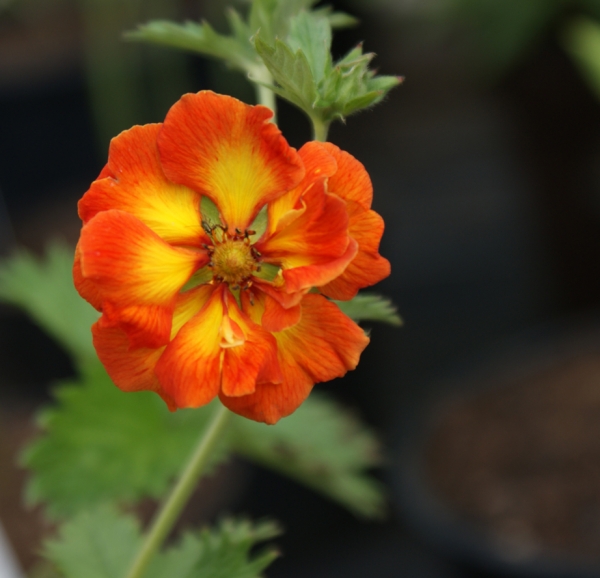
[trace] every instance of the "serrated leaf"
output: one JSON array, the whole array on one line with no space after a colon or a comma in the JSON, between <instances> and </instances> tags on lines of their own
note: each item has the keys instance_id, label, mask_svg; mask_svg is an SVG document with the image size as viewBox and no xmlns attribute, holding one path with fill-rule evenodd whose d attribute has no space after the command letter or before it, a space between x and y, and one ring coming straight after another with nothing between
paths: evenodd
<instances>
[{"instance_id":1,"label":"serrated leaf","mask_svg":"<svg viewBox=\"0 0 600 578\"><path fill-rule=\"evenodd\" d=\"M259 62L249 42L249 37L244 40L238 35L234 37L219 34L206 22L199 23L187 22L182 25L167 21L156 20L140 26L134 31L127 32L124 37L128 40L147 42L182 49L225 61L231 67L246 72L254 69ZM236 24L235 19L229 21Z\"/></svg>"},{"instance_id":2,"label":"serrated leaf","mask_svg":"<svg viewBox=\"0 0 600 578\"><path fill-rule=\"evenodd\" d=\"M293 52L289 46L280 40L276 40L273 47L264 42L260 33L254 37L254 45L259 55L276 82L283 90L275 90L278 94L289 100L310 114L312 104L317 97L316 84L306 55L300 50Z\"/></svg>"},{"instance_id":3,"label":"serrated leaf","mask_svg":"<svg viewBox=\"0 0 600 578\"><path fill-rule=\"evenodd\" d=\"M378 321L392 325L398 326L402 325L402 320L398 314L396 306L387 298L374 294L366 293L362 293L348 301L334 301L343 312L355 321L363 321L365 320Z\"/></svg>"},{"instance_id":4,"label":"serrated leaf","mask_svg":"<svg viewBox=\"0 0 600 578\"><path fill-rule=\"evenodd\" d=\"M311 68L314 80L318 84L322 80L327 66L331 59L330 49L331 47L331 28L328 19L323 17L319 17L305 11L303 11L290 20L290 29L288 39L288 44L292 51L296 52L300 50L304 53Z\"/></svg>"},{"instance_id":5,"label":"serrated leaf","mask_svg":"<svg viewBox=\"0 0 600 578\"><path fill-rule=\"evenodd\" d=\"M22 461L33 472L26 490L28 503L46 502L50 516L59 517L69 516L85 507L109 500L131 503L145 497L160 498L187 458L211 414L212 409L209 405L197 410L181 410L175 413L170 413L160 398L152 392L125 394L114 386L100 364L89 365L80 383L65 383L55 391L58 405L44 411L39 417L40 425L46 434L33 442L23 454ZM226 458L225 446L215 453L213 465Z\"/></svg>"},{"instance_id":6,"label":"serrated leaf","mask_svg":"<svg viewBox=\"0 0 600 578\"><path fill-rule=\"evenodd\" d=\"M23 455L23 462L32 472L26 494L29 503L46 502L50 516L63 517L108 500L131 503L146 497L160 497L193 448L212 411L210 406L170 413L156 394L149 392L125 394L113 386L98 362L89 368L80 384L64 384L56 391L57 405L40 415L40 425L45 434L33 442ZM381 511L383 500L378 486L369 478L367 470L379 463L378 445L373 435L333 402L314 393L295 414L270 427L235 416L232 420L231 437L224 439L213 461L213 465L226 458L228 449L284 474L326 495L359 514L372 517Z\"/></svg>"},{"instance_id":7,"label":"serrated leaf","mask_svg":"<svg viewBox=\"0 0 600 578\"><path fill-rule=\"evenodd\" d=\"M258 543L281 534L278 527L272 521L253 524L247 521L225 520L216 528L186 533L178 543L155 555L144 576L148 578L259 578L261 572L278 556L272 549L256 554L250 554L251 549ZM79 514L60 528L58 537L46 543L44 554L62 573L65 578L115 578L125 576L141 544L141 537L138 523L133 516L120 514L110 506L103 505Z\"/></svg>"},{"instance_id":8,"label":"serrated leaf","mask_svg":"<svg viewBox=\"0 0 600 578\"><path fill-rule=\"evenodd\" d=\"M349 28L357 26L360 22L358 18L344 12L333 12L326 15L332 29L336 30Z\"/></svg>"},{"instance_id":9,"label":"serrated leaf","mask_svg":"<svg viewBox=\"0 0 600 578\"><path fill-rule=\"evenodd\" d=\"M281 531L277 525L272 522L263 522L255 525L247 521L223 520L216 529L206 529L198 533L186 533L179 544L170 548L154 560L148 574L148 578L163 578L167 577L188 578L258 578L263 570L271 564L278 556L277 551L271 548L250 556L251 549L258 543L280 535Z\"/></svg>"},{"instance_id":10,"label":"serrated leaf","mask_svg":"<svg viewBox=\"0 0 600 578\"><path fill-rule=\"evenodd\" d=\"M105 506L81 513L61 527L58 538L48 541L45 546L44 555L63 573L65 578L112 578L125 576L133 557L141 544L141 538L138 523L133 517L120 515L112 508Z\"/></svg>"},{"instance_id":11,"label":"serrated leaf","mask_svg":"<svg viewBox=\"0 0 600 578\"><path fill-rule=\"evenodd\" d=\"M91 306L80 297L74 287L72 278L73 256L73 249L62 243L54 243L49 245L43 258L39 259L26 250L20 250L11 257L0 264L0 300L20 307L39 325L59 342L74 358L76 362L80 364L97 358L92 343L90 328L99 315Z\"/></svg>"},{"instance_id":12,"label":"serrated leaf","mask_svg":"<svg viewBox=\"0 0 600 578\"><path fill-rule=\"evenodd\" d=\"M319 0L253 0L249 16L249 25L253 33L260 31L263 38L272 45L277 37L282 39L287 37L289 30L290 22L294 16L304 10L308 10Z\"/></svg>"},{"instance_id":13,"label":"serrated leaf","mask_svg":"<svg viewBox=\"0 0 600 578\"><path fill-rule=\"evenodd\" d=\"M234 37L241 42L248 42L252 35L251 29L238 12L234 8L229 7L226 12L226 15L229 25Z\"/></svg>"},{"instance_id":14,"label":"serrated leaf","mask_svg":"<svg viewBox=\"0 0 600 578\"><path fill-rule=\"evenodd\" d=\"M341 113L343 117L348 116L353 113L377 103L383 96L383 91L373 91L360 96L347 102L343 107Z\"/></svg>"},{"instance_id":15,"label":"serrated leaf","mask_svg":"<svg viewBox=\"0 0 600 578\"><path fill-rule=\"evenodd\" d=\"M358 515L369 518L380 517L385 512L385 500L380 485L368 475L368 470L380 464L381 458L377 438L355 418L331 400L314 394L292 415L269 427L246 420L236 420L232 444L237 453L306 485L343 505Z\"/></svg>"}]
</instances>

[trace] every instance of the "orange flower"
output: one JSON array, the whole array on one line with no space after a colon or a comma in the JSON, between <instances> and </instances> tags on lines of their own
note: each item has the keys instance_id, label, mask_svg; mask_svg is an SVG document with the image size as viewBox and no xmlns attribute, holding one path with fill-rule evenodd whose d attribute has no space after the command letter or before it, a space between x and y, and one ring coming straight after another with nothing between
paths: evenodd
<instances>
[{"instance_id":1,"label":"orange flower","mask_svg":"<svg viewBox=\"0 0 600 578\"><path fill-rule=\"evenodd\" d=\"M124 391L155 390L172 409L205 405L217 395L229 409L251 419L272 423L294 411L308 395L314 383L330 380L355 367L368 340L361 329L327 298L350 299L361 288L375 283L389 274L389 263L377 253L384 222L370 209L372 194L370 179L360 162L331 144L309 142L298 151L290 147L270 119L272 112L263 106L248 106L230 97L204 92L186 95L171 108L163 124L136 126L111 141L108 163L79 203L79 214L84 223L76 252L73 276L79 293L103 314L92 330L97 353L116 385Z\"/></svg>"}]
</instances>

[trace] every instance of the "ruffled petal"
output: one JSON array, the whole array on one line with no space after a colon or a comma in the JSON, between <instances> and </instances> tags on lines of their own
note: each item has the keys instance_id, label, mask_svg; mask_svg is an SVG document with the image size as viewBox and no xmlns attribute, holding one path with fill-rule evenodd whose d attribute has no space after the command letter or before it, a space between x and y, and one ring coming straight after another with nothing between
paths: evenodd
<instances>
[{"instance_id":1,"label":"ruffled petal","mask_svg":"<svg viewBox=\"0 0 600 578\"><path fill-rule=\"evenodd\" d=\"M156 367L156 374L163 388L173 399L178 408L198 407L209 403L219 392L221 380L221 361L220 330L223 318L222 292L208 285L209 298L199 312L180 328L176 335L166 348Z\"/></svg>"},{"instance_id":2,"label":"ruffled petal","mask_svg":"<svg viewBox=\"0 0 600 578\"><path fill-rule=\"evenodd\" d=\"M211 401L221 389L229 396L247 395L255 390L257 381L281 381L281 375L276 354L276 342L272 335L256 324L241 312L226 286L221 285L214 288L210 286L211 295L201 311L181 327L173 340L167 347L156 368L159 380L167 394L171 396L178 407L198 407Z\"/></svg>"},{"instance_id":3,"label":"ruffled petal","mask_svg":"<svg viewBox=\"0 0 600 578\"><path fill-rule=\"evenodd\" d=\"M282 376L277 357L277 346L275 338L265 329L252 321L249 317L240 311L228 292L229 297L226 299L229 319L242 331L243 343L225 348L224 353L222 371L222 394L229 397L236 397L250 394L255 391L257 382L282 382Z\"/></svg>"},{"instance_id":4,"label":"ruffled petal","mask_svg":"<svg viewBox=\"0 0 600 578\"><path fill-rule=\"evenodd\" d=\"M289 146L277 127L269 121L273 112L262 106L249 106L231 97L204 91L199 93L185 95L170 109L158 138L158 145L162 166L169 179L208 196L219 208L222 217L231 230L235 228L246 229L262 206L295 187L303 177L304 169L297 152Z\"/></svg>"},{"instance_id":5,"label":"ruffled petal","mask_svg":"<svg viewBox=\"0 0 600 578\"><path fill-rule=\"evenodd\" d=\"M324 286L320 287L322 293L334 299L343 300L352 299L357 293L359 289L376 284L390 274L390 263L378 253L380 240L384 229L384 223L382 218L372 210L366 210L356 202L348 201L347 206L350 219L349 228L349 235L358 242L358 251L355 257L345 269L342 274Z\"/></svg>"},{"instance_id":6,"label":"ruffled petal","mask_svg":"<svg viewBox=\"0 0 600 578\"><path fill-rule=\"evenodd\" d=\"M284 380L281 384L259 384L253 394L236 398L220 396L223 403L234 412L251 419L272 424L296 410L309 394L314 383L330 380L344 375L347 371L355 368L358 363L360 355L369 341L361 328L340 311L338 307L320 295L309 294L302 300L302 316L300 321L292 327L276 334L279 361Z\"/></svg>"},{"instance_id":7,"label":"ruffled petal","mask_svg":"<svg viewBox=\"0 0 600 578\"><path fill-rule=\"evenodd\" d=\"M110 146L108 163L78 204L80 217L85 224L99 212L113 209L125 211L135 216L164 240L170 243L199 246L208 240L202 228L199 210L200 194L186 187L173 183L166 178L160 164L156 139L162 124L151 124L142 126L136 126L112 139Z\"/></svg>"},{"instance_id":8,"label":"ruffled petal","mask_svg":"<svg viewBox=\"0 0 600 578\"><path fill-rule=\"evenodd\" d=\"M370 209L372 204L373 190L371 180L363 164L350 154L340 149L336 145L327 142L322 144L326 151L333 156L336 161L338 167L336 173L329 178L328 185L328 191L336 194L345 200L357 202L365 209Z\"/></svg>"},{"instance_id":9,"label":"ruffled petal","mask_svg":"<svg viewBox=\"0 0 600 578\"><path fill-rule=\"evenodd\" d=\"M356 253L356 247L351 246L352 242L348 232L349 219L344 201L335 195L326 193L322 183L314 183L304 195L301 200L305 207L304 213L286 227L263 241L257 243L257 247L266 262L282 266L285 283L282 289L286 292L294 292L325 284L341 273Z\"/></svg>"},{"instance_id":10,"label":"ruffled petal","mask_svg":"<svg viewBox=\"0 0 600 578\"><path fill-rule=\"evenodd\" d=\"M280 302L263 291L254 288L242 293L242 309L254 322L259 324L267 331L272 333L281 331L298 323L301 317L301 307L299 303L288 308L283 307Z\"/></svg>"},{"instance_id":11,"label":"ruffled petal","mask_svg":"<svg viewBox=\"0 0 600 578\"><path fill-rule=\"evenodd\" d=\"M93 342L99 358L114 383L122 390L128 392L150 390L159 393L171 410L177 409L174 400L163 389L155 372L156 365L166 347L131 349L128 336L120 327L109 327L97 321L92 327ZM173 318L172 337L194 315L198 312L210 296L212 288L208 287L200 287L178 296Z\"/></svg>"},{"instance_id":12,"label":"ruffled petal","mask_svg":"<svg viewBox=\"0 0 600 578\"><path fill-rule=\"evenodd\" d=\"M98 322L92 326L93 343L99 358L111 379L119 389L128 392L146 390L157 391L162 388L154 372L155 367L165 347L130 349L128 335L118 327L108 327Z\"/></svg>"},{"instance_id":13,"label":"ruffled petal","mask_svg":"<svg viewBox=\"0 0 600 578\"><path fill-rule=\"evenodd\" d=\"M292 190L269 203L268 210L268 236L273 235L275 231L283 229L304 212L305 206L299 202L303 193L318 181L322 181L336 173L337 164L334 158L320 142L313 141L305 144L298 152L305 169L305 175L299 185Z\"/></svg>"},{"instance_id":14,"label":"ruffled petal","mask_svg":"<svg viewBox=\"0 0 600 578\"><path fill-rule=\"evenodd\" d=\"M206 253L173 247L167 244L134 216L123 211L111 210L99 213L83 227L78 247L81 277L95 285L97 292L93 297L93 301L102 301L101 308L104 314L101 323L106 326L118 325L128 334L132 347L157 347L168 342L171 329L171 320L178 292L187 281L193 272L208 262ZM83 295L90 297L91 291L85 286Z\"/></svg>"},{"instance_id":15,"label":"ruffled petal","mask_svg":"<svg viewBox=\"0 0 600 578\"><path fill-rule=\"evenodd\" d=\"M75 287L81 296L97 310L101 312L102 304L102 293L100 288L92 281L84 277L81 268L81 258L79 242L75 250L73 269L73 278Z\"/></svg>"}]
</instances>

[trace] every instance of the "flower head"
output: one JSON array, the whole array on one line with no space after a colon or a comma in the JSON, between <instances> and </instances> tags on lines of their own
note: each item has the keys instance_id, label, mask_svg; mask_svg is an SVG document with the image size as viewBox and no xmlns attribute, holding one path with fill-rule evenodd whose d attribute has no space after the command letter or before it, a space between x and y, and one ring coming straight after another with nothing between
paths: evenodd
<instances>
[{"instance_id":1,"label":"flower head","mask_svg":"<svg viewBox=\"0 0 600 578\"><path fill-rule=\"evenodd\" d=\"M290 147L270 119L273 113L263 106L248 106L233 98L206 91L184 96L171 108L163 124L136 126L111 141L108 163L80 201L79 214L84 224L76 251L74 274L77 291L103 314L92 329L97 354L117 386L126 391L155 390L172 409L205 405L217 395L230 410L252 419L272 423L294 411L308 395L314 383L333 379L354 368L369 338L327 298L350 299L361 288L375 283L389 274L389 263L377 253L384 222L371 209L372 189L368 174L356 159L331 144L309 142L298 151Z\"/></svg>"}]
</instances>

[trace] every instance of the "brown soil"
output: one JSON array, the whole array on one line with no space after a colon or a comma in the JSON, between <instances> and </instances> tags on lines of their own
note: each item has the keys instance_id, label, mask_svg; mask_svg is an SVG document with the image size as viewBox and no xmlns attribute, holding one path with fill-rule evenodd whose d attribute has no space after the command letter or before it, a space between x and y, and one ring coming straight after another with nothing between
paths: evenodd
<instances>
[{"instance_id":1,"label":"brown soil","mask_svg":"<svg viewBox=\"0 0 600 578\"><path fill-rule=\"evenodd\" d=\"M522 560L550 551L561 554L594 560L600 559L600 352L583 354L560 361L540 372L528 375L447 404L439 414L426 450L426 470L435 491L461 517L472 522L487 535L505 557Z\"/></svg>"}]
</instances>

